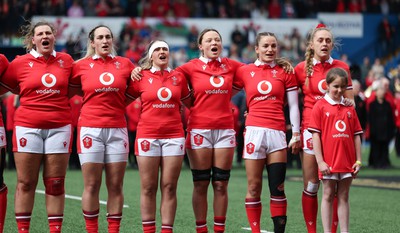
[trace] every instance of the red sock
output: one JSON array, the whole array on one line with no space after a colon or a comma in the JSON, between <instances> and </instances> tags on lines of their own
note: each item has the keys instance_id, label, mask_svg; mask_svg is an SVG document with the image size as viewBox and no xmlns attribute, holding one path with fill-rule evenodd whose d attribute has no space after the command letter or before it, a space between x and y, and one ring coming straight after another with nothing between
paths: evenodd
<instances>
[{"instance_id":1,"label":"red sock","mask_svg":"<svg viewBox=\"0 0 400 233\"><path fill-rule=\"evenodd\" d=\"M92 211L87 211L83 210L84 220L85 218L86 229L87 233L98 233L98 224L99 208L98 210Z\"/></svg>"},{"instance_id":2,"label":"red sock","mask_svg":"<svg viewBox=\"0 0 400 233\"><path fill-rule=\"evenodd\" d=\"M214 219L214 233L223 233L225 230L225 225L226 217L224 216L215 216Z\"/></svg>"},{"instance_id":3,"label":"red sock","mask_svg":"<svg viewBox=\"0 0 400 233\"><path fill-rule=\"evenodd\" d=\"M122 220L122 213L118 213L120 214L107 214L108 228L108 233L119 233L121 220Z\"/></svg>"},{"instance_id":4,"label":"red sock","mask_svg":"<svg viewBox=\"0 0 400 233\"><path fill-rule=\"evenodd\" d=\"M260 217L261 219L262 206L260 198L246 198L245 201L245 207L248 220L250 226L253 233L256 233L260 232Z\"/></svg>"},{"instance_id":5,"label":"red sock","mask_svg":"<svg viewBox=\"0 0 400 233\"><path fill-rule=\"evenodd\" d=\"M196 221L196 233L208 233L207 223L206 220L202 220L204 221Z\"/></svg>"},{"instance_id":6,"label":"red sock","mask_svg":"<svg viewBox=\"0 0 400 233\"><path fill-rule=\"evenodd\" d=\"M173 225L163 224L162 223L161 232L162 233L173 233Z\"/></svg>"},{"instance_id":7,"label":"red sock","mask_svg":"<svg viewBox=\"0 0 400 233\"><path fill-rule=\"evenodd\" d=\"M49 225L50 233L61 233L62 224L63 220L63 216L62 214L60 215L48 215L48 219Z\"/></svg>"},{"instance_id":8,"label":"red sock","mask_svg":"<svg viewBox=\"0 0 400 233\"><path fill-rule=\"evenodd\" d=\"M7 186L2 184L2 186L0 189L0 233L4 232L3 231L5 220L7 205L7 195L8 191Z\"/></svg>"},{"instance_id":9,"label":"red sock","mask_svg":"<svg viewBox=\"0 0 400 233\"><path fill-rule=\"evenodd\" d=\"M16 220L18 229L18 233L29 233L30 222L31 218L31 213L16 213L15 216L16 216Z\"/></svg>"},{"instance_id":10,"label":"red sock","mask_svg":"<svg viewBox=\"0 0 400 233\"><path fill-rule=\"evenodd\" d=\"M338 211L337 213L338 207L338 203L337 196L335 195L333 203L333 209L332 222L331 231L332 233L336 233L337 232L338 224Z\"/></svg>"},{"instance_id":11,"label":"red sock","mask_svg":"<svg viewBox=\"0 0 400 233\"><path fill-rule=\"evenodd\" d=\"M286 216L287 208L287 201L286 196L271 196L270 199L270 209L271 217L282 216Z\"/></svg>"},{"instance_id":12,"label":"red sock","mask_svg":"<svg viewBox=\"0 0 400 233\"><path fill-rule=\"evenodd\" d=\"M304 190L303 192L302 199L303 214L306 225L308 232L309 233L316 233L316 223L318 208L318 200L317 193L310 193Z\"/></svg>"},{"instance_id":13,"label":"red sock","mask_svg":"<svg viewBox=\"0 0 400 233\"><path fill-rule=\"evenodd\" d=\"M142 221L143 233L154 233L156 232L156 228L155 224L156 224L154 219L150 220Z\"/></svg>"}]
</instances>

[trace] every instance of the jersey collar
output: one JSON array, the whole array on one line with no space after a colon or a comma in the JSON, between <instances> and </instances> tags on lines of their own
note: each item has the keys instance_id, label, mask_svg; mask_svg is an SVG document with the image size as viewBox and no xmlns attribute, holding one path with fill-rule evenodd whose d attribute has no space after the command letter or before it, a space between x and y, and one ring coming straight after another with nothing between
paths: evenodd
<instances>
[{"instance_id":1,"label":"jersey collar","mask_svg":"<svg viewBox=\"0 0 400 233\"><path fill-rule=\"evenodd\" d=\"M97 54L94 54L92 57L93 60L99 59L102 57ZM115 57L113 54L109 54L108 57L110 57L112 59L116 58Z\"/></svg>"},{"instance_id":2,"label":"jersey collar","mask_svg":"<svg viewBox=\"0 0 400 233\"><path fill-rule=\"evenodd\" d=\"M31 55L36 58L42 57L43 55L39 53L34 49L33 48L30 52ZM56 52L54 49L51 54L53 57L56 57Z\"/></svg>"},{"instance_id":3,"label":"jersey collar","mask_svg":"<svg viewBox=\"0 0 400 233\"><path fill-rule=\"evenodd\" d=\"M331 98L328 94L325 94L324 98L329 104L333 105L342 104L340 105L345 105L343 101L344 101L344 99L342 96L340 103L338 103Z\"/></svg>"},{"instance_id":4,"label":"jersey collar","mask_svg":"<svg viewBox=\"0 0 400 233\"><path fill-rule=\"evenodd\" d=\"M158 71L160 71L160 69L153 66L152 66L150 70L150 72L154 73L153 74ZM163 69L166 71L170 73L172 70L170 67L165 68L167 69Z\"/></svg>"},{"instance_id":5,"label":"jersey collar","mask_svg":"<svg viewBox=\"0 0 400 233\"><path fill-rule=\"evenodd\" d=\"M273 68L276 66L275 62L268 63L262 62L258 59L253 63L257 66L269 65L272 69Z\"/></svg>"},{"instance_id":6,"label":"jersey collar","mask_svg":"<svg viewBox=\"0 0 400 233\"><path fill-rule=\"evenodd\" d=\"M201 55L199 59L205 63L207 64L208 62L212 61L212 59L206 58L202 56ZM216 60L221 63L221 59L219 56Z\"/></svg>"},{"instance_id":7,"label":"jersey collar","mask_svg":"<svg viewBox=\"0 0 400 233\"><path fill-rule=\"evenodd\" d=\"M320 64L322 62L320 61L319 61L314 58L313 59L313 63L314 67L316 64ZM333 58L331 57L326 61L324 61L330 64L334 63L333 62Z\"/></svg>"}]
</instances>

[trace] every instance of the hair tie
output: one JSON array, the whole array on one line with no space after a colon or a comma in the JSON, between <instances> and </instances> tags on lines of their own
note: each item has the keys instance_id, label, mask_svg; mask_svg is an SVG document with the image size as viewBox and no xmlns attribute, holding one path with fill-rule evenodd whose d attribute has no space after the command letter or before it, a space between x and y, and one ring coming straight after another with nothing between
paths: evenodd
<instances>
[{"instance_id":1,"label":"hair tie","mask_svg":"<svg viewBox=\"0 0 400 233\"><path fill-rule=\"evenodd\" d=\"M318 28L326 28L326 25L322 23L320 23L315 27Z\"/></svg>"}]
</instances>

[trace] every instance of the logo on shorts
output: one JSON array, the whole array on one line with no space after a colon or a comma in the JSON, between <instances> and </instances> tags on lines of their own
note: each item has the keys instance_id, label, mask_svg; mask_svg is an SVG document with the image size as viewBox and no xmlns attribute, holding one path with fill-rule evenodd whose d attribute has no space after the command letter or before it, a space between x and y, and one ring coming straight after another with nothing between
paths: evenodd
<instances>
[{"instance_id":1,"label":"logo on shorts","mask_svg":"<svg viewBox=\"0 0 400 233\"><path fill-rule=\"evenodd\" d=\"M222 76L212 76L211 75L210 80L211 85L217 88L221 87L224 83L224 80Z\"/></svg>"},{"instance_id":2,"label":"logo on shorts","mask_svg":"<svg viewBox=\"0 0 400 233\"><path fill-rule=\"evenodd\" d=\"M49 73L45 73L47 74L44 74L41 78L42 83L44 86L49 88L54 86L56 83L56 78L53 74Z\"/></svg>"},{"instance_id":3,"label":"logo on shorts","mask_svg":"<svg viewBox=\"0 0 400 233\"><path fill-rule=\"evenodd\" d=\"M87 137L83 138L82 143L83 141L83 146L88 149L91 148L92 144L92 139L90 137L86 136Z\"/></svg>"},{"instance_id":4,"label":"logo on shorts","mask_svg":"<svg viewBox=\"0 0 400 233\"><path fill-rule=\"evenodd\" d=\"M198 134L197 134L193 137L194 141L194 144L198 146L202 144L203 142L204 137Z\"/></svg>"},{"instance_id":5,"label":"logo on shorts","mask_svg":"<svg viewBox=\"0 0 400 233\"><path fill-rule=\"evenodd\" d=\"M150 147L150 143L146 140L143 140L140 144L142 151L146 152L149 151Z\"/></svg>"},{"instance_id":6,"label":"logo on shorts","mask_svg":"<svg viewBox=\"0 0 400 233\"><path fill-rule=\"evenodd\" d=\"M181 152L183 149L183 145L181 143L180 148Z\"/></svg>"},{"instance_id":7,"label":"logo on shorts","mask_svg":"<svg viewBox=\"0 0 400 233\"><path fill-rule=\"evenodd\" d=\"M307 147L308 149L313 150L313 147L312 138L311 138L306 141Z\"/></svg>"},{"instance_id":8,"label":"logo on shorts","mask_svg":"<svg viewBox=\"0 0 400 233\"><path fill-rule=\"evenodd\" d=\"M64 149L66 147L67 143L65 140L63 143Z\"/></svg>"},{"instance_id":9,"label":"logo on shorts","mask_svg":"<svg viewBox=\"0 0 400 233\"><path fill-rule=\"evenodd\" d=\"M340 120L338 120L335 124L335 128L340 132L344 132L346 129L346 125L344 121Z\"/></svg>"},{"instance_id":10,"label":"logo on shorts","mask_svg":"<svg viewBox=\"0 0 400 233\"><path fill-rule=\"evenodd\" d=\"M321 93L325 94L327 89L327 84L325 79L321 80L318 84L318 89Z\"/></svg>"},{"instance_id":11,"label":"logo on shorts","mask_svg":"<svg viewBox=\"0 0 400 233\"><path fill-rule=\"evenodd\" d=\"M127 142L124 142L124 146L126 149L127 145Z\"/></svg>"},{"instance_id":12,"label":"logo on shorts","mask_svg":"<svg viewBox=\"0 0 400 233\"><path fill-rule=\"evenodd\" d=\"M114 82L114 78L113 74L108 72L105 72L101 74L99 78L100 82L104 85L110 85Z\"/></svg>"},{"instance_id":13,"label":"logo on shorts","mask_svg":"<svg viewBox=\"0 0 400 233\"><path fill-rule=\"evenodd\" d=\"M19 139L19 142L21 147L25 147L27 143L27 139L23 137Z\"/></svg>"},{"instance_id":14,"label":"logo on shorts","mask_svg":"<svg viewBox=\"0 0 400 233\"><path fill-rule=\"evenodd\" d=\"M4 136L2 134L1 139L1 141L4 141Z\"/></svg>"},{"instance_id":15,"label":"logo on shorts","mask_svg":"<svg viewBox=\"0 0 400 233\"><path fill-rule=\"evenodd\" d=\"M258 83L257 88L258 92L264 95L269 94L271 92L272 88L272 84L268 81L262 81Z\"/></svg>"},{"instance_id":16,"label":"logo on shorts","mask_svg":"<svg viewBox=\"0 0 400 233\"><path fill-rule=\"evenodd\" d=\"M166 87L164 87L160 88L157 92L157 95L158 99L164 102L165 102L171 99L172 95L172 93L170 89Z\"/></svg>"},{"instance_id":17,"label":"logo on shorts","mask_svg":"<svg viewBox=\"0 0 400 233\"><path fill-rule=\"evenodd\" d=\"M250 144L249 142L246 146L246 151L249 155L250 154L254 153L255 145L254 144L250 142Z\"/></svg>"}]
</instances>

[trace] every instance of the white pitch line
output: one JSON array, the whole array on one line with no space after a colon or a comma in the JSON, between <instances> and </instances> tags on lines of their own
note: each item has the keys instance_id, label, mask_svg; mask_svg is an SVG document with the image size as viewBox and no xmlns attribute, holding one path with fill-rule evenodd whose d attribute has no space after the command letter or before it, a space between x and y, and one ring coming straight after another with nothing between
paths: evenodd
<instances>
[{"instance_id":1,"label":"white pitch line","mask_svg":"<svg viewBox=\"0 0 400 233\"><path fill-rule=\"evenodd\" d=\"M65 198L68 198L69 199L82 201L82 198L78 196L76 196L65 194ZM43 194L45 194L45 191L43 190L36 190L36 193ZM107 202L102 200L99 201L100 204L107 205ZM129 206L124 204L123 207L124 208L129 208Z\"/></svg>"},{"instance_id":2,"label":"white pitch line","mask_svg":"<svg viewBox=\"0 0 400 233\"><path fill-rule=\"evenodd\" d=\"M273 233L275 232L270 232L266 230L262 230L259 232L264 233ZM246 230L251 231L251 228L247 227L242 227L242 229Z\"/></svg>"}]
</instances>

